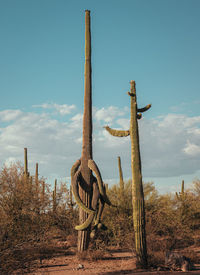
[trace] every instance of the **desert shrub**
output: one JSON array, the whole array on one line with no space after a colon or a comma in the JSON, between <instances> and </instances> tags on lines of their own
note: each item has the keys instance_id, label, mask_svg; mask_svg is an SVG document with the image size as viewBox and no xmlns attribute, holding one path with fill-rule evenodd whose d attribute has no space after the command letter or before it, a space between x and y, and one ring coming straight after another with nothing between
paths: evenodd
<instances>
[{"instance_id":1,"label":"desert shrub","mask_svg":"<svg viewBox=\"0 0 200 275\"><path fill-rule=\"evenodd\" d=\"M132 214L131 191L131 181L125 183L123 192L118 185L113 185L107 192L109 197L111 201L116 207L112 207L106 206L103 215L103 223L107 226L107 230L100 233L99 237L108 245L125 246L129 245L130 241L129 237L133 227L132 224ZM131 236L132 239L132 233Z\"/></svg>"},{"instance_id":2,"label":"desert shrub","mask_svg":"<svg viewBox=\"0 0 200 275\"><path fill-rule=\"evenodd\" d=\"M52 241L54 237L54 233L62 235L64 239L65 237L75 231L73 229L77 215L76 210L70 212L68 205L68 191L62 184L58 191L56 212L54 213L52 209L52 197L49 186L45 182L43 178L36 181L34 177L26 177L23 172L23 167L18 163L8 167L3 167L0 173L0 213L1 217L0 222L0 274L8 274L14 270L19 269L21 274L24 269L29 269L34 266L35 261L40 257L41 251L52 251Z\"/></svg>"}]
</instances>

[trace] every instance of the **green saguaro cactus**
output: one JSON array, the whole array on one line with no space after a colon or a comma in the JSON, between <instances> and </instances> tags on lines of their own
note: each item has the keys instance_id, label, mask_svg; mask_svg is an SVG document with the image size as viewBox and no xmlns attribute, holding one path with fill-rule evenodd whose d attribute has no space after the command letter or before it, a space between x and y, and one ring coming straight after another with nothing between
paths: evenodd
<instances>
[{"instance_id":1,"label":"green saguaro cactus","mask_svg":"<svg viewBox=\"0 0 200 275\"><path fill-rule=\"evenodd\" d=\"M83 126L82 154L80 159L76 161L71 170L71 182L73 195L76 202L79 207L79 222L81 223L74 228L78 231L78 251L81 252L88 249L90 237L94 237L96 230L102 226L101 221L101 217L105 202L106 203L111 204L106 195L105 185L102 180L101 175L97 166L93 159L92 148L92 90L91 67L91 42L90 19L90 11L86 9L85 14L85 66L84 97L84 103ZM91 228L93 220L95 227Z\"/></svg>"},{"instance_id":2,"label":"green saguaro cactus","mask_svg":"<svg viewBox=\"0 0 200 275\"><path fill-rule=\"evenodd\" d=\"M136 88L135 81L130 81L130 92L128 92L131 102L131 106L130 129L126 131L116 130L112 129L106 125L105 129L112 135L118 137L125 137L130 135L131 143L131 157L132 179L132 196L133 214L133 218L135 237L135 246L138 262L141 266L146 267L147 265L147 252L146 243L145 220L145 213L144 198L142 181L141 164L139 143L138 120L142 117L142 113L148 110L151 106L150 104L145 107L140 109L137 107Z\"/></svg>"}]
</instances>

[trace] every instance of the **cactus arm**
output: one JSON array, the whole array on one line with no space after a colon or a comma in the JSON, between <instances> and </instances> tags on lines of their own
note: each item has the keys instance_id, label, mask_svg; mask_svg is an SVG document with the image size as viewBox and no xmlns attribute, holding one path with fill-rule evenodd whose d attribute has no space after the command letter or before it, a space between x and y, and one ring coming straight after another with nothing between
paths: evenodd
<instances>
[{"instance_id":1,"label":"cactus arm","mask_svg":"<svg viewBox=\"0 0 200 275\"><path fill-rule=\"evenodd\" d=\"M79 206L80 207L87 213L90 214L95 212L94 210L90 209L84 204L80 198L78 190L78 187L79 189L78 185L80 174L80 170L78 170L72 178L71 182L72 184L72 192L76 202Z\"/></svg>"},{"instance_id":2,"label":"cactus arm","mask_svg":"<svg viewBox=\"0 0 200 275\"><path fill-rule=\"evenodd\" d=\"M151 108L151 104L146 105L144 108L138 108L137 111L142 113L145 112Z\"/></svg>"},{"instance_id":3,"label":"cactus arm","mask_svg":"<svg viewBox=\"0 0 200 275\"><path fill-rule=\"evenodd\" d=\"M103 196L100 196L99 205L98 211L95 219L95 225L98 225L100 223L102 214L104 208L105 202L103 198L101 197Z\"/></svg>"},{"instance_id":4,"label":"cactus arm","mask_svg":"<svg viewBox=\"0 0 200 275\"><path fill-rule=\"evenodd\" d=\"M71 169L71 180L80 166L81 162L81 161L79 158L74 164Z\"/></svg>"},{"instance_id":5,"label":"cactus arm","mask_svg":"<svg viewBox=\"0 0 200 275\"><path fill-rule=\"evenodd\" d=\"M96 210L98 205L99 197L100 199L100 194L96 178L94 178L95 182L94 180L93 186L93 190L92 203L92 209Z\"/></svg>"},{"instance_id":6,"label":"cactus arm","mask_svg":"<svg viewBox=\"0 0 200 275\"><path fill-rule=\"evenodd\" d=\"M103 186L103 183L101 175L99 170L95 162L93 161L95 160L89 159L88 162L88 166L92 171L95 175L96 176L99 189L100 194L103 198L105 202L109 205L112 205L106 194L105 190Z\"/></svg>"},{"instance_id":7,"label":"cactus arm","mask_svg":"<svg viewBox=\"0 0 200 275\"><path fill-rule=\"evenodd\" d=\"M94 212L94 211L85 206L85 204L81 201L78 190L78 182L80 174L80 170L79 169L81 162L81 161L79 158L74 164L71 169L71 178L72 192L76 202L85 212L89 214Z\"/></svg>"},{"instance_id":8,"label":"cactus arm","mask_svg":"<svg viewBox=\"0 0 200 275\"><path fill-rule=\"evenodd\" d=\"M120 137L125 137L130 135L130 131L128 130L118 130L112 129L108 126L103 127L113 136Z\"/></svg>"},{"instance_id":9,"label":"cactus arm","mask_svg":"<svg viewBox=\"0 0 200 275\"><path fill-rule=\"evenodd\" d=\"M94 211L92 214L91 212L85 222L80 225L76 226L75 229L79 231L82 230L80 231L87 229L89 227L93 220L95 215Z\"/></svg>"}]
</instances>

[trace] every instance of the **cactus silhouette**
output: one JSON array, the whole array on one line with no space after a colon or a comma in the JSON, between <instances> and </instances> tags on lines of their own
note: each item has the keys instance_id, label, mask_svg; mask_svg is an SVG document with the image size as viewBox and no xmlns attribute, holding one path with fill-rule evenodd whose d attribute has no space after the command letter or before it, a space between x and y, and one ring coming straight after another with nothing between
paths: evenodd
<instances>
[{"instance_id":1,"label":"cactus silhouette","mask_svg":"<svg viewBox=\"0 0 200 275\"><path fill-rule=\"evenodd\" d=\"M93 159L92 148L92 90L91 67L91 42L90 19L90 11L86 9L85 14L85 67L84 98L83 130L82 153L81 158L75 162L71 169L71 178L72 192L75 200L79 208L79 222L81 223L74 228L78 231L78 251L81 252L88 249L90 237L94 237L97 229L103 227L101 223L101 217L105 202L110 205L112 205L106 195L105 185L102 180L101 175L97 166ZM94 226L92 229L91 226L94 220Z\"/></svg>"},{"instance_id":2,"label":"cactus silhouette","mask_svg":"<svg viewBox=\"0 0 200 275\"><path fill-rule=\"evenodd\" d=\"M130 92L127 93L130 97L131 103L130 125L130 129L126 131L120 130L116 130L112 129L108 126L104 127L111 135L118 137L125 137L130 135L131 143L131 157L132 179L132 196L133 214L133 218L135 237L135 245L137 258L138 262L141 266L146 267L147 265L147 253L146 242L145 219L145 213L144 198L142 180L141 164L139 143L138 120L142 117L142 113L148 110L151 106L150 104L143 108L139 109L137 106L136 90L136 86L135 81L130 81Z\"/></svg>"}]
</instances>

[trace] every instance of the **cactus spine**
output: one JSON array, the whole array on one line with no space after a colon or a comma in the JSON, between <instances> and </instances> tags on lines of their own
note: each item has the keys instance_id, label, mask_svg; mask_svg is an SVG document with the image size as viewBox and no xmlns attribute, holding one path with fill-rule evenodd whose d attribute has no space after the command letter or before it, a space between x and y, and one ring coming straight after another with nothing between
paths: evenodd
<instances>
[{"instance_id":1,"label":"cactus spine","mask_svg":"<svg viewBox=\"0 0 200 275\"><path fill-rule=\"evenodd\" d=\"M73 195L75 200L79 207L79 219L80 225L76 226L75 229L78 230L78 251L82 252L88 249L89 241L90 240L91 226L92 222L95 221L95 225L92 231L91 237L94 237L96 229L100 223L101 215L103 208L105 202L110 203L106 195L105 187L103 182L99 171L93 159L92 152L92 94L91 63L91 42L90 19L90 11L86 9L85 14L85 68L84 79L85 77L84 86L84 103L83 126L83 131L82 152L81 159L77 160L72 167L71 172L71 182ZM91 173L94 172L95 176Z\"/></svg>"},{"instance_id":2,"label":"cactus spine","mask_svg":"<svg viewBox=\"0 0 200 275\"><path fill-rule=\"evenodd\" d=\"M136 92L135 81L130 81L130 92L128 92L131 102L130 129L126 131L122 131L114 130L106 126L105 128L110 134L114 136L121 137L130 135L131 143L131 157L132 179L132 196L133 214L133 218L135 237L135 246L138 263L143 267L147 267L147 252L146 243L145 220L145 213L144 198L142 181L141 164L139 143L138 122L136 121L142 117L141 113L147 111L151 106L150 104L145 107L141 109L137 108L137 103Z\"/></svg>"}]
</instances>

